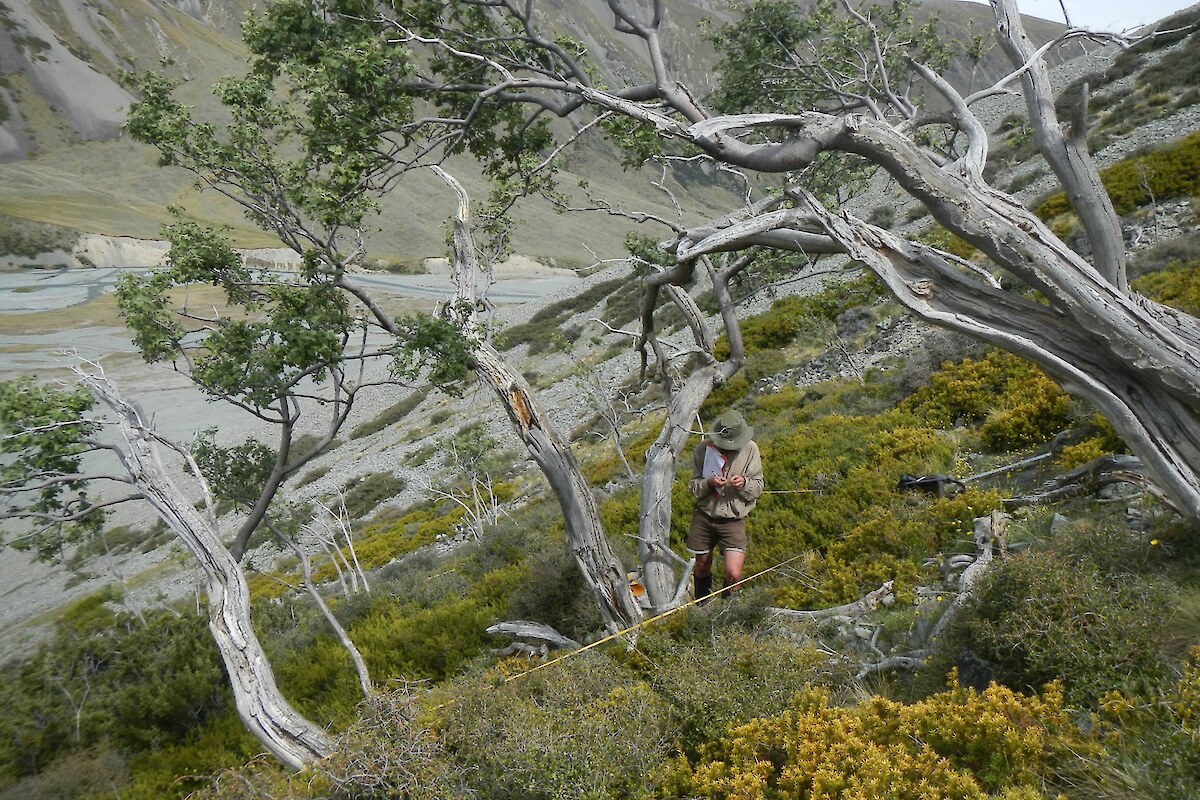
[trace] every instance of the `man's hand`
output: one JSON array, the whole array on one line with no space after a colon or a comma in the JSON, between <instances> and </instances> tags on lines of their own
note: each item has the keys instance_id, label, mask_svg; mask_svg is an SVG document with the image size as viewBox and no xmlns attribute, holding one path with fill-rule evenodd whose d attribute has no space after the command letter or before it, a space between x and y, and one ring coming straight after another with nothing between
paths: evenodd
<instances>
[{"instance_id":1,"label":"man's hand","mask_svg":"<svg viewBox=\"0 0 1200 800\"><path fill-rule=\"evenodd\" d=\"M707 478L707 481L709 488L714 490L723 488L726 486L727 482L726 478L721 475L714 475Z\"/></svg>"},{"instance_id":2,"label":"man's hand","mask_svg":"<svg viewBox=\"0 0 1200 800\"><path fill-rule=\"evenodd\" d=\"M728 485L736 490L740 490L746 485L746 480L744 476L740 475L735 475L727 481Z\"/></svg>"}]
</instances>

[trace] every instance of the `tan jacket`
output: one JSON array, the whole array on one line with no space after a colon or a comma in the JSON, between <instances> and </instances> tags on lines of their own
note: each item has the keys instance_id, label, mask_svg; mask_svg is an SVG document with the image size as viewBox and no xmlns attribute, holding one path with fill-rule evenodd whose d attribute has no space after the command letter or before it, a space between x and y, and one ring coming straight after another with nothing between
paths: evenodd
<instances>
[{"instance_id":1,"label":"tan jacket","mask_svg":"<svg viewBox=\"0 0 1200 800\"><path fill-rule=\"evenodd\" d=\"M755 442L751 441L727 460L724 472L726 478L741 474L746 480L745 486L738 491L727 485L721 494L709 487L707 481L703 476L703 466L708 443L702 442L694 451L692 461L692 476L689 482L689 490L695 501L695 508L712 517L720 519L743 519L752 511L765 488L760 453Z\"/></svg>"}]
</instances>

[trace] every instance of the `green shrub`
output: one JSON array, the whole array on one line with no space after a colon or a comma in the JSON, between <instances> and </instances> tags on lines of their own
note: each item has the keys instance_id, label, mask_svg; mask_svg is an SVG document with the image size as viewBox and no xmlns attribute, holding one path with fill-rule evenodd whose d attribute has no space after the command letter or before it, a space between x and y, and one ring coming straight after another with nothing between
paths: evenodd
<instances>
[{"instance_id":1,"label":"green shrub","mask_svg":"<svg viewBox=\"0 0 1200 800\"><path fill-rule=\"evenodd\" d=\"M311 469L298 479L294 488L299 488L311 484L325 475L330 471L331 466L325 466Z\"/></svg>"},{"instance_id":2,"label":"green shrub","mask_svg":"<svg viewBox=\"0 0 1200 800\"><path fill-rule=\"evenodd\" d=\"M825 601L846 602L877 586L881 581L897 577L897 569L911 582L915 570L901 564L928 552L955 531L921 520L927 509L907 505L907 498L895 490L900 475L951 471L954 447L936 432L916 427L914 419L897 411L870 416L852 417L833 414L809 420L800 416L781 432L767 431L758 440L765 467L767 489L776 493L763 496L750 522L749 568L775 563L810 548L831 546L842 541L833 558L841 566L836 570L823 572L807 583L778 590L780 602L798 608ZM683 499L675 501L688 509L685 488ZM844 571L851 562L850 580Z\"/></svg>"},{"instance_id":3,"label":"green shrub","mask_svg":"<svg viewBox=\"0 0 1200 800\"><path fill-rule=\"evenodd\" d=\"M1137 252L1129 261L1129 274L1131 278L1173 267L1195 266L1200 263L1200 231L1192 230L1175 237L1161 241L1149 248Z\"/></svg>"},{"instance_id":4,"label":"green shrub","mask_svg":"<svg viewBox=\"0 0 1200 800\"><path fill-rule=\"evenodd\" d=\"M1118 214L1126 214L1154 199L1159 202L1178 197L1185 197L1200 194L1200 132L1195 132L1175 142L1158 147L1143 154L1131 157L1100 171L1100 177ZM1071 211L1070 205L1064 193L1058 193L1042 203L1036 211L1043 220L1053 219Z\"/></svg>"},{"instance_id":5,"label":"green shrub","mask_svg":"<svg viewBox=\"0 0 1200 800\"><path fill-rule=\"evenodd\" d=\"M1043 444L1069 425L1070 397L1031 363L1002 351L992 350L981 360L965 359L957 364L947 364L930 378L929 385L918 390L901 404L901 408L911 411L930 424L943 429L966 423L979 423L981 439L986 446L995 450L1012 449Z\"/></svg>"},{"instance_id":6,"label":"green shrub","mask_svg":"<svg viewBox=\"0 0 1200 800\"><path fill-rule=\"evenodd\" d=\"M523 564L523 574L506 601L505 619L537 620L572 638L579 639L602 627L593 593L585 582L573 555L567 546L560 539L548 541L528 554ZM621 528L605 527L612 536Z\"/></svg>"},{"instance_id":7,"label":"green shrub","mask_svg":"<svg viewBox=\"0 0 1200 800\"><path fill-rule=\"evenodd\" d=\"M978 252L976 247L938 225L930 227L917 236L916 240L968 261Z\"/></svg>"},{"instance_id":8,"label":"green shrub","mask_svg":"<svg viewBox=\"0 0 1200 800\"><path fill-rule=\"evenodd\" d=\"M438 535L448 533L454 524L460 521L464 515L463 509L456 507L449 509L426 502L393 517L381 514L372 519L355 539L355 554L365 570L374 569L387 564L398 557L433 543ZM319 581L331 580L335 573L331 565L324 565L314 571L314 578Z\"/></svg>"},{"instance_id":9,"label":"green shrub","mask_svg":"<svg viewBox=\"0 0 1200 800\"><path fill-rule=\"evenodd\" d=\"M350 439L354 440L368 436L400 422L421 404L428 397L428 390L419 390L413 392L403 399L386 409L372 420L358 425L351 431Z\"/></svg>"},{"instance_id":10,"label":"green shrub","mask_svg":"<svg viewBox=\"0 0 1200 800\"><path fill-rule=\"evenodd\" d=\"M345 499L345 509L351 519L362 519L381 503L403 492L407 482L390 472L375 472L352 481L346 488Z\"/></svg>"},{"instance_id":11,"label":"green shrub","mask_svg":"<svg viewBox=\"0 0 1200 800\"><path fill-rule=\"evenodd\" d=\"M1011 194L1016 193L1035 183L1047 174L1044 169L1039 168L1030 170L1023 175L1011 179L1008 184L1004 187L1004 191Z\"/></svg>"},{"instance_id":12,"label":"green shrub","mask_svg":"<svg viewBox=\"0 0 1200 800\"><path fill-rule=\"evenodd\" d=\"M1108 735L1115 758L1135 782L1142 796L1158 800L1200 796L1200 647L1193 647L1184 660L1178 681L1149 696L1112 691L1102 697L1099 718L1102 732Z\"/></svg>"},{"instance_id":13,"label":"green shrub","mask_svg":"<svg viewBox=\"0 0 1200 800\"><path fill-rule=\"evenodd\" d=\"M370 612L350 628L350 634L360 649L374 679L381 684L393 679L414 681L443 679L458 672L467 662L492 643L487 638L484 629L495 621L496 613L473 598L460 598L425 608L412 603L400 606L385 596L372 605Z\"/></svg>"},{"instance_id":14,"label":"green shrub","mask_svg":"<svg viewBox=\"0 0 1200 800\"><path fill-rule=\"evenodd\" d=\"M1072 702L1094 705L1103 693L1118 685L1139 688L1163 676L1166 668L1159 650L1164 639L1166 614L1155 611L1169 607L1170 597L1162 585L1131 574L1106 574L1092 559L1055 552L1032 552L1010 558L991 570L979 588L969 618L961 622L967 648L992 665L999 681L1018 689L1035 688L1056 680L1062 681Z\"/></svg>"},{"instance_id":15,"label":"green shrub","mask_svg":"<svg viewBox=\"0 0 1200 800\"><path fill-rule=\"evenodd\" d=\"M1189 264L1173 263L1166 269L1145 275L1132 282L1131 288L1151 299L1194 316L1200 316L1200 258Z\"/></svg>"},{"instance_id":16,"label":"green shrub","mask_svg":"<svg viewBox=\"0 0 1200 800\"><path fill-rule=\"evenodd\" d=\"M400 690L381 694L364 702L354 723L340 735L334 753L316 767L316 772L329 781L337 798L396 800L446 800L457 797L467 797L461 768L449 761L441 743L429 729L419 721L417 704L413 697ZM280 800L296 796L289 793L278 796ZM255 800L252 795L245 800Z\"/></svg>"},{"instance_id":17,"label":"green shrub","mask_svg":"<svg viewBox=\"0 0 1200 800\"><path fill-rule=\"evenodd\" d=\"M169 746L231 707L223 669L202 616L147 613L144 625L129 614L80 612L78 606L50 641L43 645L35 657L6 667L0 685L0 700L10 712L0 718L0 780L42 773L52 763L95 742L107 742L114 748L142 751Z\"/></svg>"},{"instance_id":18,"label":"green shrub","mask_svg":"<svg viewBox=\"0 0 1200 800\"><path fill-rule=\"evenodd\" d=\"M232 764L245 763L262 751L262 745L247 732L242 722L231 710L209 720L202 727L158 750L135 753L130 759L131 783L121 793L122 800L166 800L171 797L183 800L194 790L203 788L208 782L206 777ZM273 765L269 773L278 776L279 772Z\"/></svg>"},{"instance_id":19,"label":"green shrub","mask_svg":"<svg viewBox=\"0 0 1200 800\"><path fill-rule=\"evenodd\" d=\"M126 760L121 754L101 744L93 749L68 754L52 764L41 773L25 778L6 788L0 789L0 800L69 800L76 798L103 797L121 793L129 782L130 778Z\"/></svg>"},{"instance_id":20,"label":"green shrub","mask_svg":"<svg viewBox=\"0 0 1200 800\"><path fill-rule=\"evenodd\" d=\"M625 293L638 288L638 281L624 278L618 278L594 284L577 295L545 306L534 313L527 322L509 327L500 336L501 341L496 345L504 349L510 349L521 344L529 344L529 354L534 355L544 351L551 346L553 335L562 333L558 329L574 315L594 308L598 305L618 292Z\"/></svg>"},{"instance_id":21,"label":"green shrub","mask_svg":"<svg viewBox=\"0 0 1200 800\"><path fill-rule=\"evenodd\" d=\"M588 799L640 796L649 778L664 760L673 739L668 705L644 684L602 656L583 655L509 682L502 682L505 672L475 678L455 686L453 702L444 706L436 727L449 753L465 770L467 781L479 796L495 800ZM529 662L515 661L500 665L502 670L523 671Z\"/></svg>"},{"instance_id":22,"label":"green shrub","mask_svg":"<svg viewBox=\"0 0 1200 800\"><path fill-rule=\"evenodd\" d=\"M293 460L306 456L314 449L322 437L312 434L305 434L295 438L292 442L290 448L289 453ZM318 451L317 455L328 453L338 448L341 444L341 440L335 438Z\"/></svg>"},{"instance_id":23,"label":"green shrub","mask_svg":"<svg viewBox=\"0 0 1200 800\"><path fill-rule=\"evenodd\" d=\"M707 419L714 419L730 408L740 408L747 402L750 394L750 384L744 375L739 373L713 389L703 403L700 410L701 417Z\"/></svg>"},{"instance_id":24,"label":"green shrub","mask_svg":"<svg viewBox=\"0 0 1200 800\"><path fill-rule=\"evenodd\" d=\"M894 226L896 218L896 211L894 206L889 205L873 207L866 217L866 221L870 224L887 229L891 229Z\"/></svg>"},{"instance_id":25,"label":"green shrub","mask_svg":"<svg viewBox=\"0 0 1200 800\"><path fill-rule=\"evenodd\" d=\"M882 295L880 285L871 272L861 278L832 285L812 295L790 295L776 300L768 311L745 320L740 324L745 354L749 356L761 350L779 350L795 342L827 341L833 334L832 322L847 309L870 305ZM720 360L729 356L728 340L723 334L716 343L715 354Z\"/></svg>"},{"instance_id":26,"label":"green shrub","mask_svg":"<svg viewBox=\"0 0 1200 800\"><path fill-rule=\"evenodd\" d=\"M618 657L645 673L645 679L673 710L674 726L678 729L683 752L695 754L707 739L732 725L744 723L757 716L783 713L797 694L810 685L846 686L849 679L845 666L832 661L816 649L749 631L720 625L725 621L712 622L706 615L689 613L672 619L673 631L644 633L639 639L637 650Z\"/></svg>"}]
</instances>

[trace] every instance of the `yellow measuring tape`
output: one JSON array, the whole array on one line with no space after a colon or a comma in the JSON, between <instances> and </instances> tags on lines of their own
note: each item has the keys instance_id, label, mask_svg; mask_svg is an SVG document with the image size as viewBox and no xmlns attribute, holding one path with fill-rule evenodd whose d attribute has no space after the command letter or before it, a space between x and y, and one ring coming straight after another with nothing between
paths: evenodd
<instances>
[{"instance_id":1,"label":"yellow measuring tape","mask_svg":"<svg viewBox=\"0 0 1200 800\"><path fill-rule=\"evenodd\" d=\"M811 551L797 555L725 587L705 598L693 600L650 618L577 649L568 652L556 658L538 665L526 671L507 677L505 683L511 682L553 665L557 664L614 640L639 630L644 627L665 618L705 600L711 600L744 584L785 566L810 554Z\"/></svg>"}]
</instances>

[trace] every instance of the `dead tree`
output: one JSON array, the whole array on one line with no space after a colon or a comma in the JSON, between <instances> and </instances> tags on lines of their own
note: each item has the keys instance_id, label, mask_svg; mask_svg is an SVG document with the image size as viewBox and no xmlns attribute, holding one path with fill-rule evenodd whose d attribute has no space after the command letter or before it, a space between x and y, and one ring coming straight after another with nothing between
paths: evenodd
<instances>
[{"instance_id":1,"label":"dead tree","mask_svg":"<svg viewBox=\"0 0 1200 800\"><path fill-rule=\"evenodd\" d=\"M209 626L229 679L240 718L253 735L284 764L298 770L331 753L333 740L324 730L295 711L278 688L268 660L250 622L250 595L243 570L225 545L211 513L211 496L204 487L209 499L210 518L206 518L171 478L161 455L162 441L153 431L136 405L122 397L113 383L101 374L81 373L81 382L115 414L124 445L119 454L130 484L139 497L149 503L194 558L205 577ZM198 467L191 463L193 474L203 483Z\"/></svg>"},{"instance_id":2,"label":"dead tree","mask_svg":"<svg viewBox=\"0 0 1200 800\"><path fill-rule=\"evenodd\" d=\"M543 28L533 4L488 4L496 29L513 30L528 51L491 46L493 32L454 27L448 18L430 22L383 15L379 24L408 44L429 48L453 76L456 61L473 80L454 83L423 75L412 87L448 107L478 110L490 104L524 104L531 124L549 115L618 119L669 148L682 145L724 167L784 178L782 192L770 202L751 204L709 224L689 227L664 244L679 266L662 275L684 274L702 257L760 247L815 253L841 252L875 272L900 303L926 321L961 332L1033 361L1072 393L1088 400L1105 415L1176 508L1194 518L1200 508L1200 409L1194 401L1200 387L1200 328L1195 318L1141 297L1128 288L1120 224L1087 151L1086 101L1073 121L1057 119L1045 56L1064 42L1125 42L1117 36L1070 28L1054 41L1036 47L1025 34L1015 0L992 0L996 34L1013 70L994 85L964 96L923 60L920 46L898 60L882 23L844 0L839 13L858 21L861 38L846 42L838 65L808 60L809 40L778 56L779 84L810 79L810 106L720 111L676 74L666 42L667 3L608 0L614 31L643 52L646 75L602 87L593 82L581 55L563 48ZM1077 255L1022 203L988 185L983 175L989 152L988 134L974 110L976 103L1018 87L1024 97L1034 140L1079 216L1092 256ZM860 220L837 205L838 193L818 192L804 172L830 156L857 159L884 171L944 228L974 246L989 262L971 264L927 244ZM1001 282L1002 275L1040 293L1033 301ZM923 104L917 86L941 105ZM731 53L730 59L758 57L752 53Z\"/></svg>"}]
</instances>

